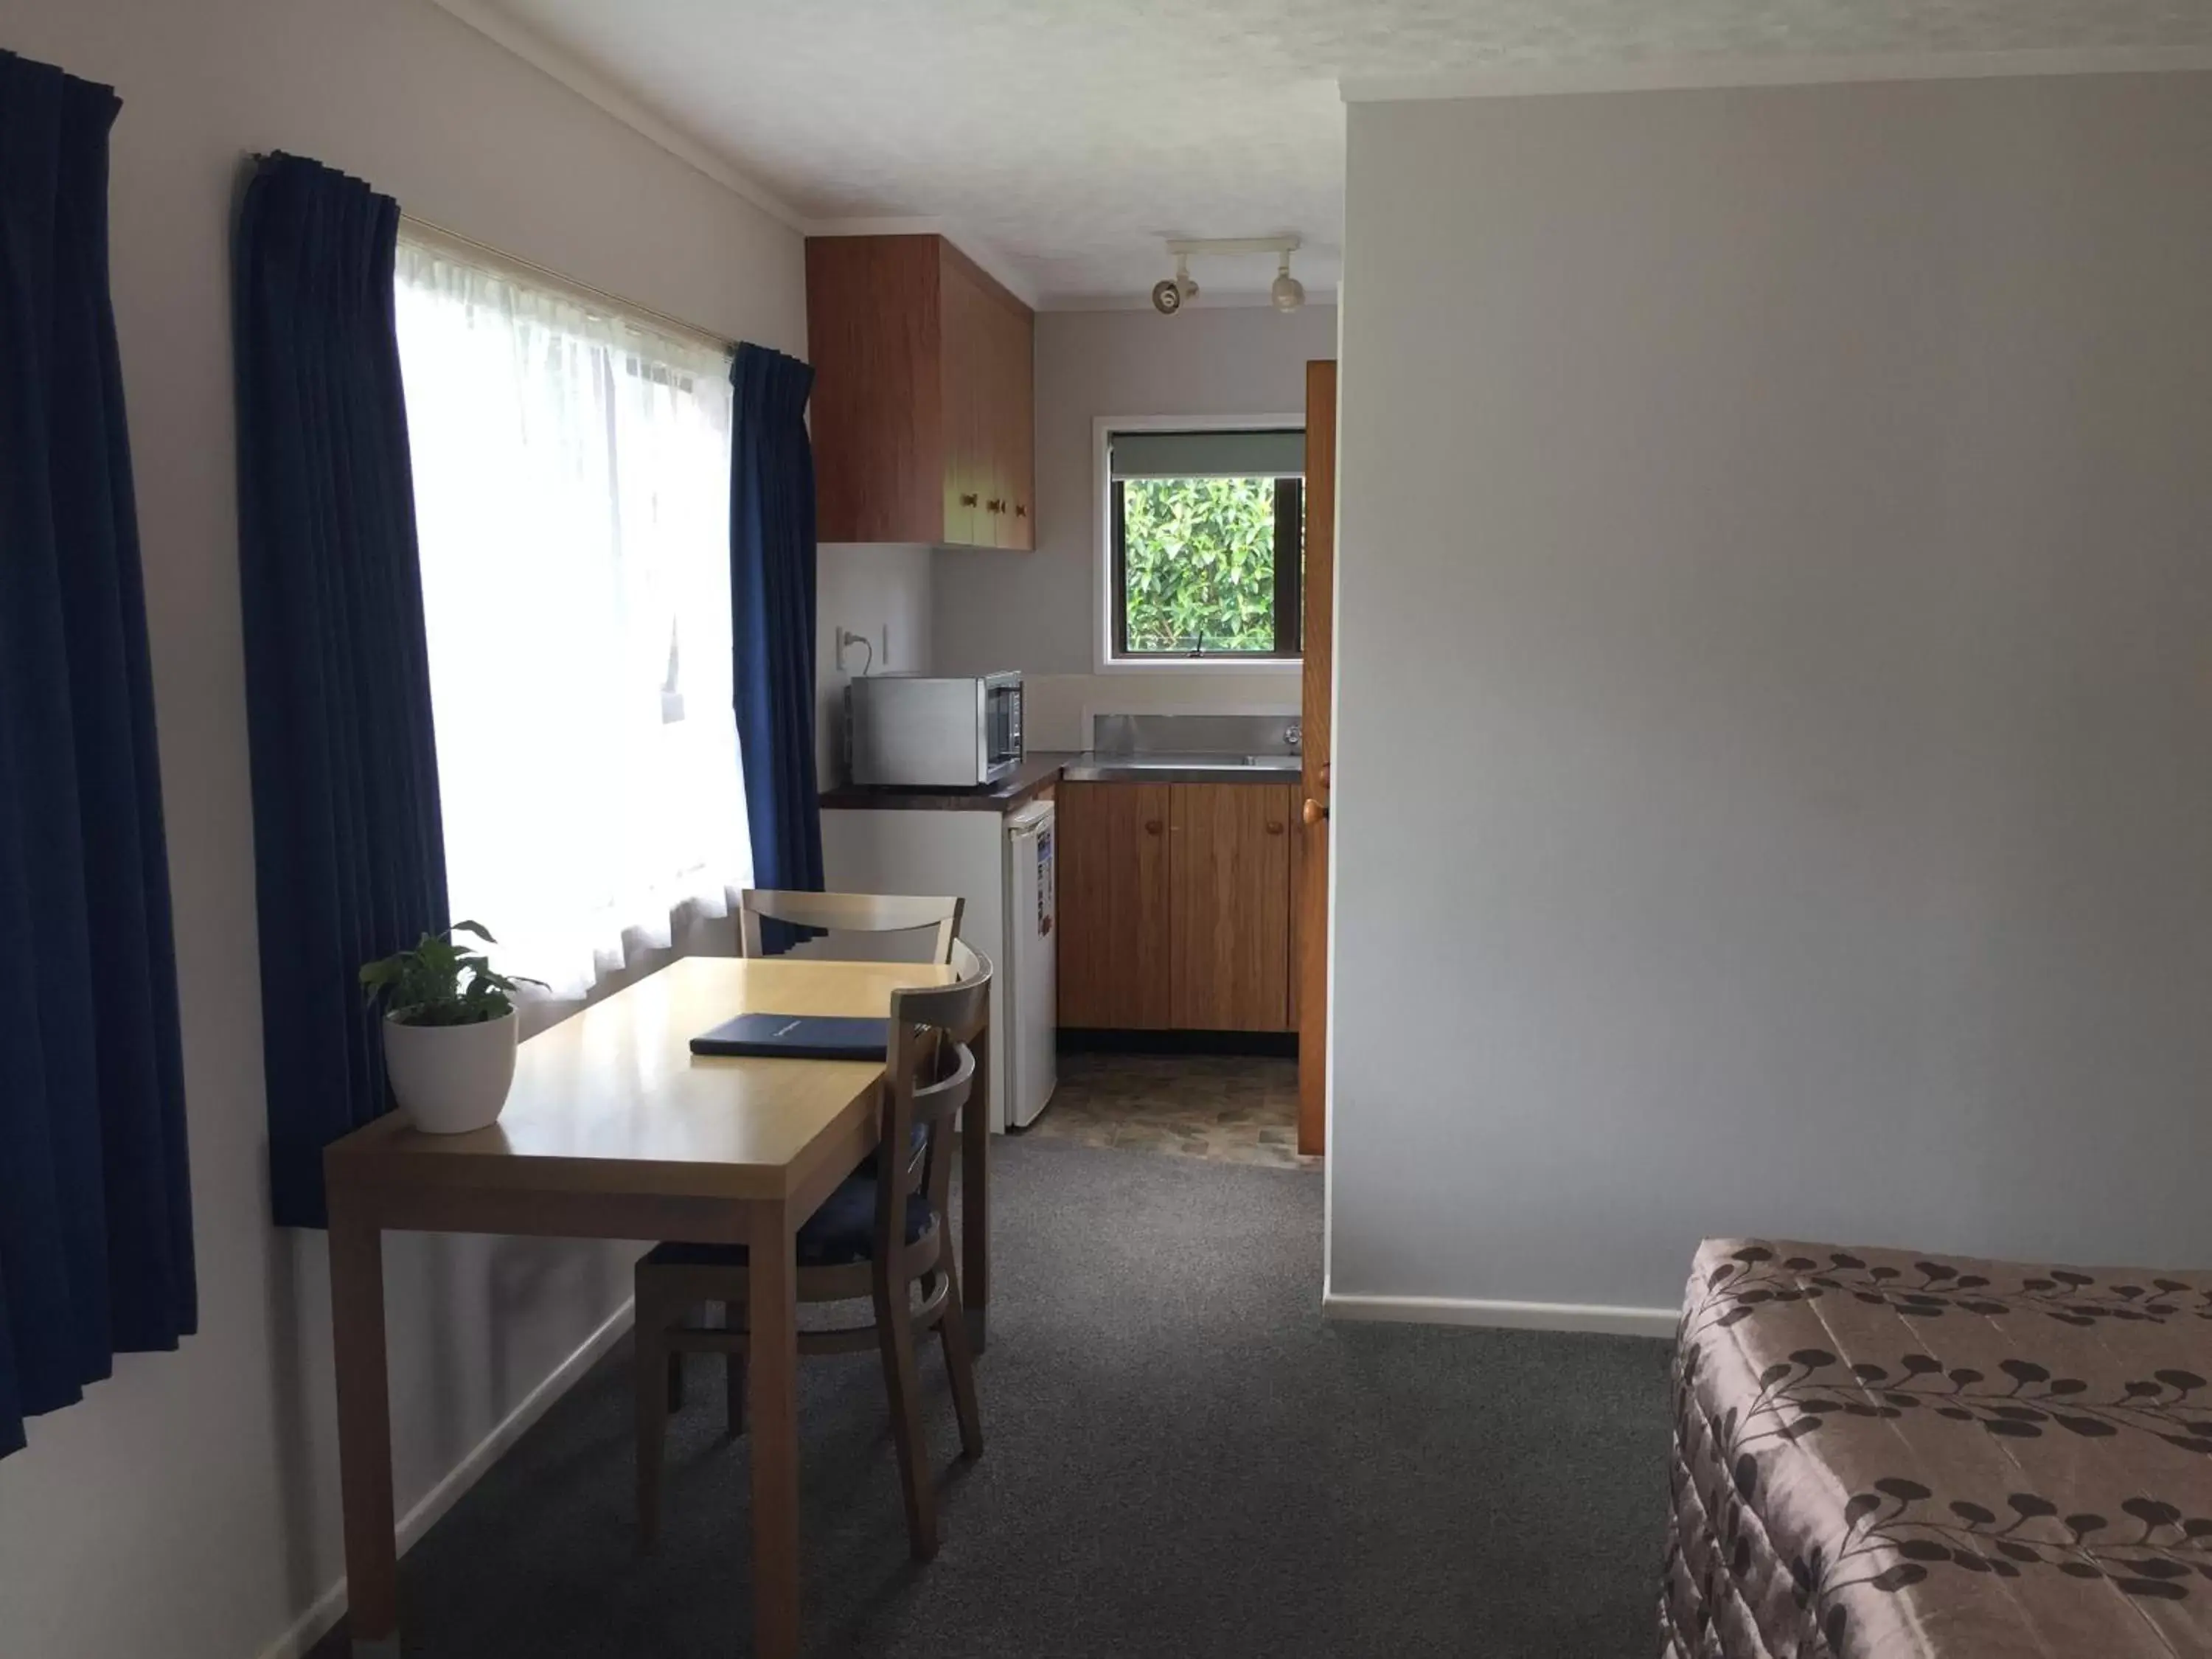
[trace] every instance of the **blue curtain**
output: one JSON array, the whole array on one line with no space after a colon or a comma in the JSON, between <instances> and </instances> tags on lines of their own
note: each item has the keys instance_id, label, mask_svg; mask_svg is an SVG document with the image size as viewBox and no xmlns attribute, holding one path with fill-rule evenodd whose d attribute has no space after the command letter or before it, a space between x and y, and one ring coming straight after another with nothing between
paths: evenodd
<instances>
[{"instance_id":1,"label":"blue curtain","mask_svg":"<svg viewBox=\"0 0 2212 1659\"><path fill-rule=\"evenodd\" d=\"M22 1419L72 1403L86 1383L107 1376L114 1352L171 1349L196 1328L197 1313L175 969L139 545L107 264L108 134L120 105L112 91L0 51L0 1455L23 1445Z\"/></svg>"},{"instance_id":2,"label":"blue curtain","mask_svg":"<svg viewBox=\"0 0 2212 1659\"><path fill-rule=\"evenodd\" d=\"M242 198L234 253L240 574L252 780L264 1059L273 1210L279 1224L324 1225L323 1147L388 1109L380 1034L357 985L358 967L447 926L447 895L434 729L393 289L398 204L354 179L304 158L276 154L254 163Z\"/></svg>"},{"instance_id":3,"label":"blue curtain","mask_svg":"<svg viewBox=\"0 0 2212 1659\"><path fill-rule=\"evenodd\" d=\"M814 373L807 364L770 349L746 343L738 347L731 372L735 392L732 510L732 600L736 712L742 750L755 886L818 891L823 884L815 752L815 680L817 597L815 489L810 442L804 417ZM787 949L802 932L773 921L763 924L763 946L773 951Z\"/></svg>"}]
</instances>

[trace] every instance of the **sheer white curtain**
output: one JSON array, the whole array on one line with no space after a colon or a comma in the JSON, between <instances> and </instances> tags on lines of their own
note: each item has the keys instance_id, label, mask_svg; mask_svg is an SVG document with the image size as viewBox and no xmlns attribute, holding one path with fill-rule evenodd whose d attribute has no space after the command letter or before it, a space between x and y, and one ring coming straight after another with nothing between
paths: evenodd
<instances>
[{"instance_id":1,"label":"sheer white curtain","mask_svg":"<svg viewBox=\"0 0 2212 1659\"><path fill-rule=\"evenodd\" d=\"M546 980L556 995L580 995L640 948L670 945L673 912L725 915L751 869L732 686L728 526L732 395L725 356L403 234L397 262L398 324L409 420L452 909L497 933L502 968Z\"/></svg>"}]
</instances>

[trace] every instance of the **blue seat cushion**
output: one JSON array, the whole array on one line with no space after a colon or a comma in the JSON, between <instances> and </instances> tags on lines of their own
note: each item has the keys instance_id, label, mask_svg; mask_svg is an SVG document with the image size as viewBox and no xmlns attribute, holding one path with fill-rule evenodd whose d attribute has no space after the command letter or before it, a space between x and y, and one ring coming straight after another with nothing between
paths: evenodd
<instances>
[{"instance_id":1,"label":"blue seat cushion","mask_svg":"<svg viewBox=\"0 0 2212 1659\"><path fill-rule=\"evenodd\" d=\"M848 1178L800 1228L797 1236L797 1260L801 1267L843 1266L872 1259L878 1197L877 1182L872 1170L866 1169ZM648 1266L744 1265L748 1259L744 1245L666 1243L656 1246L645 1259ZM926 1196L918 1191L908 1197L904 1241L910 1245L919 1241L933 1224L933 1212Z\"/></svg>"},{"instance_id":2,"label":"blue seat cushion","mask_svg":"<svg viewBox=\"0 0 2212 1659\"><path fill-rule=\"evenodd\" d=\"M916 1123L911 1128L909 1139L909 1157L920 1154L927 1143L927 1131L925 1126ZM858 1167L856 1173L861 1176L872 1176L878 1169L882 1149L880 1146L871 1152Z\"/></svg>"}]
</instances>

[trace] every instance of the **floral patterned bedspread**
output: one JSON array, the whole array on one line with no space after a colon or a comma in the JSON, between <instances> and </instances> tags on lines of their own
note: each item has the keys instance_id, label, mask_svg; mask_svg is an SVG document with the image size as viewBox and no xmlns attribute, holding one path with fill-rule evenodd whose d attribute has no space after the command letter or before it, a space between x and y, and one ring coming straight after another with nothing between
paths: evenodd
<instances>
[{"instance_id":1,"label":"floral patterned bedspread","mask_svg":"<svg viewBox=\"0 0 2212 1659\"><path fill-rule=\"evenodd\" d=\"M1660 1620L1666 1659L2147 1659L2212 1655L2212 1273L2049 1267L1772 1241L1723 1240L1700 1248L1688 1288L1675 1360L1673 1519Z\"/></svg>"}]
</instances>

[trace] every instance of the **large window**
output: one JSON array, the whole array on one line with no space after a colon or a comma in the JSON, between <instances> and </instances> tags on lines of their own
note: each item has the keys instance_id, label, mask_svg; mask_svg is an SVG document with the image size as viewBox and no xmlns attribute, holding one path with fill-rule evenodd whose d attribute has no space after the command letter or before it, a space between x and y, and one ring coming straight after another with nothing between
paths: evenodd
<instances>
[{"instance_id":1,"label":"large window","mask_svg":"<svg viewBox=\"0 0 2212 1659\"><path fill-rule=\"evenodd\" d=\"M1110 439L1111 648L1115 658L1296 659L1302 649L1303 551L1303 434L1293 430L1115 433Z\"/></svg>"},{"instance_id":2,"label":"large window","mask_svg":"<svg viewBox=\"0 0 2212 1659\"><path fill-rule=\"evenodd\" d=\"M483 921L500 937L501 966L580 995L637 949L670 944L672 912L721 915L750 875L733 708L728 531L732 395L725 353L408 233L398 248L397 294L453 915Z\"/></svg>"}]
</instances>

